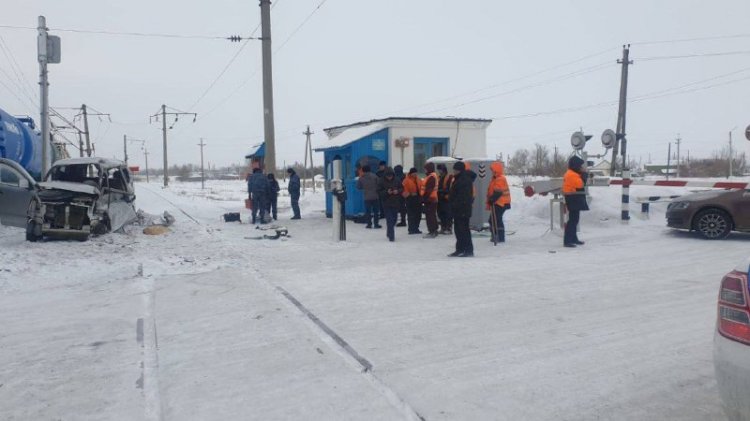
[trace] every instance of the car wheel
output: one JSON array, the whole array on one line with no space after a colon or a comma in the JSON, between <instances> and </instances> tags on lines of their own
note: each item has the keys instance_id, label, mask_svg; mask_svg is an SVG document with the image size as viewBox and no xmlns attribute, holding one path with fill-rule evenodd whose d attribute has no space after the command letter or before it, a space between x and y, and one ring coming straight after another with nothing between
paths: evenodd
<instances>
[{"instance_id":1,"label":"car wheel","mask_svg":"<svg viewBox=\"0 0 750 421\"><path fill-rule=\"evenodd\" d=\"M724 211L717 209L707 209L699 212L695 217L693 227L700 235L706 239L713 240L722 239L728 236L732 228L732 221L730 216Z\"/></svg>"},{"instance_id":2,"label":"car wheel","mask_svg":"<svg viewBox=\"0 0 750 421\"><path fill-rule=\"evenodd\" d=\"M97 236L105 234L111 231L111 227L109 218L107 214L104 214L102 218L93 231L93 234Z\"/></svg>"},{"instance_id":3,"label":"car wheel","mask_svg":"<svg viewBox=\"0 0 750 421\"><path fill-rule=\"evenodd\" d=\"M43 236L41 232L41 225L33 219L27 220L26 233L26 240L32 242L36 242L42 240Z\"/></svg>"},{"instance_id":4,"label":"car wheel","mask_svg":"<svg viewBox=\"0 0 750 421\"><path fill-rule=\"evenodd\" d=\"M31 242L35 242L39 241L43 239L42 226L34 218L36 211L38 206L36 201L32 201L29 206L27 213L28 216L27 220L26 231L26 240Z\"/></svg>"}]
</instances>

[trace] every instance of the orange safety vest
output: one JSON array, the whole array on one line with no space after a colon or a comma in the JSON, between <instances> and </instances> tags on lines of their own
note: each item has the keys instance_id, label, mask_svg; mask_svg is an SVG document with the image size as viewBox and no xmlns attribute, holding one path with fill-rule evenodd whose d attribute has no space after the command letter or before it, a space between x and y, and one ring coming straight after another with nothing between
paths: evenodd
<instances>
[{"instance_id":1,"label":"orange safety vest","mask_svg":"<svg viewBox=\"0 0 750 421\"><path fill-rule=\"evenodd\" d=\"M493 178L488 186L487 193L487 201L497 191L503 192L500 198L495 201L495 204L501 207L511 204L511 196L509 186L506 178L504 175L504 171L502 163L498 162L493 162L490 166L493 173Z\"/></svg>"},{"instance_id":2,"label":"orange safety vest","mask_svg":"<svg viewBox=\"0 0 750 421\"><path fill-rule=\"evenodd\" d=\"M421 183L418 176L416 174L412 175L407 175L402 183L403 189L403 194L402 192L403 197L416 196L420 194L420 185Z\"/></svg>"},{"instance_id":3,"label":"orange safety vest","mask_svg":"<svg viewBox=\"0 0 750 421\"><path fill-rule=\"evenodd\" d=\"M564 176L563 181L562 191L564 195L576 194L584 191L584 184L580 174L570 169L568 169Z\"/></svg>"},{"instance_id":4,"label":"orange safety vest","mask_svg":"<svg viewBox=\"0 0 750 421\"><path fill-rule=\"evenodd\" d=\"M425 177L422 181L420 187L420 195L424 196L426 189L427 183L429 179L433 179L433 188L428 198L429 202L437 202L438 198L438 189L439 183L437 175L434 171Z\"/></svg>"}]
</instances>

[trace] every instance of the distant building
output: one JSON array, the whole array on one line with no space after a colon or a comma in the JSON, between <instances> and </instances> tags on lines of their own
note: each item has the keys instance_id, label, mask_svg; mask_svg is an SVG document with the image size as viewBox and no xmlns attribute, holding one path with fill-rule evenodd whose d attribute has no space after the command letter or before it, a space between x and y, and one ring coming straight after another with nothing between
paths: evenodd
<instances>
[{"instance_id":1,"label":"distant building","mask_svg":"<svg viewBox=\"0 0 750 421\"><path fill-rule=\"evenodd\" d=\"M420 173L424 173L423 166L429 158L437 156L451 156L463 158L486 157L486 130L492 121L487 119L391 117L324 129L328 137L327 141L314 150L324 153L324 161L327 181L332 177L331 163L336 157L341 159L345 186L347 190L348 198L345 211L347 216L353 216L364 212L363 196L356 188L357 167L369 164L373 171L377 171L379 161L385 161L390 166L403 165L405 173L412 167L416 167ZM332 195L327 193L327 213L332 214Z\"/></svg>"}]
</instances>

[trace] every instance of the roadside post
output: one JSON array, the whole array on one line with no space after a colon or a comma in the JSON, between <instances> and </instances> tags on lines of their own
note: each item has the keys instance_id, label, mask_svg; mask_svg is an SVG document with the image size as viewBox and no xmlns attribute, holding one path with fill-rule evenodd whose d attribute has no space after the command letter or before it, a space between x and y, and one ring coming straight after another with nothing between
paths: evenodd
<instances>
[{"instance_id":1,"label":"roadside post","mask_svg":"<svg viewBox=\"0 0 750 421\"><path fill-rule=\"evenodd\" d=\"M332 201L332 233L333 241L337 242L346 240L345 210L346 192L342 178L342 170L341 166L342 162L340 158L332 160L332 177L330 186L333 198Z\"/></svg>"}]
</instances>

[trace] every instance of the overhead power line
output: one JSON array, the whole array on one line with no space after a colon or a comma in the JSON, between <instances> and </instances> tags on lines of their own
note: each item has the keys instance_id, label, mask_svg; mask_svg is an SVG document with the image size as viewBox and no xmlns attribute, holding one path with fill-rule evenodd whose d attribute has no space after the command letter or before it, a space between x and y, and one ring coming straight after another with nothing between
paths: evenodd
<instances>
[{"instance_id":1,"label":"overhead power line","mask_svg":"<svg viewBox=\"0 0 750 421\"><path fill-rule=\"evenodd\" d=\"M705 41L720 40L733 39L750 38L750 34L731 34L729 35L720 35L703 37L693 38L688 38L668 40L647 41L630 43L632 45L653 45L662 44L683 43Z\"/></svg>"},{"instance_id":2,"label":"overhead power line","mask_svg":"<svg viewBox=\"0 0 750 421\"><path fill-rule=\"evenodd\" d=\"M635 60L642 61L648 61L665 60L678 59L691 58L712 57L727 56L738 55L745 55L750 54L750 50L746 50L744 51L732 51L724 52L706 53L690 54L682 55L662 56L658 56L638 58Z\"/></svg>"},{"instance_id":3,"label":"overhead power line","mask_svg":"<svg viewBox=\"0 0 750 421\"><path fill-rule=\"evenodd\" d=\"M245 37L237 35L223 36L217 36L194 34L155 33L145 32L114 31L98 30L77 29L69 28L50 28L50 31L100 35L117 36L129 36L138 37L161 38L186 39L221 40L228 40L233 42L237 42L243 40L258 40L261 38L255 38L251 36ZM36 27L19 26L9 25L0 25L0 28L28 30L37 30Z\"/></svg>"}]
</instances>

